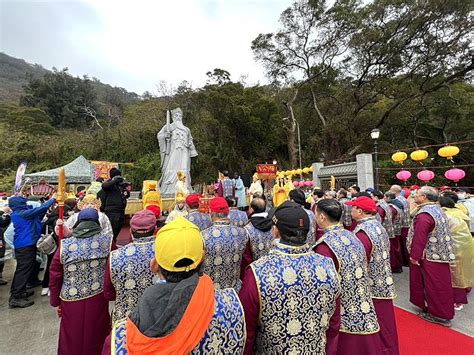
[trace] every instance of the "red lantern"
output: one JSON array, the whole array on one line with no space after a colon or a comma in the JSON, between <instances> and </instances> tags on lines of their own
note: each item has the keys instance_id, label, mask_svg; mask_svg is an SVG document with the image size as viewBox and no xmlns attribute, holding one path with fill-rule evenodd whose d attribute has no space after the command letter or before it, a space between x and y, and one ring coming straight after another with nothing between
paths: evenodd
<instances>
[{"instance_id":1,"label":"red lantern","mask_svg":"<svg viewBox=\"0 0 474 355\"><path fill-rule=\"evenodd\" d=\"M396 175L397 179L404 181L406 181L411 177L411 173L409 171L405 170L400 170Z\"/></svg>"},{"instance_id":2,"label":"red lantern","mask_svg":"<svg viewBox=\"0 0 474 355\"><path fill-rule=\"evenodd\" d=\"M304 187L305 185L305 181L300 181L299 183L299 187Z\"/></svg>"},{"instance_id":3,"label":"red lantern","mask_svg":"<svg viewBox=\"0 0 474 355\"><path fill-rule=\"evenodd\" d=\"M295 180L294 182L293 180L293 183L294 187L298 187L299 183L299 182Z\"/></svg>"},{"instance_id":4,"label":"red lantern","mask_svg":"<svg viewBox=\"0 0 474 355\"><path fill-rule=\"evenodd\" d=\"M445 172L444 176L449 180L451 180L455 182L457 182L465 177L466 174L465 174L464 170L456 168L454 168Z\"/></svg>"},{"instance_id":5,"label":"red lantern","mask_svg":"<svg viewBox=\"0 0 474 355\"><path fill-rule=\"evenodd\" d=\"M313 186L313 181L309 180L308 179L305 183L306 186L309 187Z\"/></svg>"},{"instance_id":6,"label":"red lantern","mask_svg":"<svg viewBox=\"0 0 474 355\"><path fill-rule=\"evenodd\" d=\"M427 182L433 179L435 176L434 172L429 170L422 170L417 174L417 178L422 181L426 183Z\"/></svg>"}]
</instances>

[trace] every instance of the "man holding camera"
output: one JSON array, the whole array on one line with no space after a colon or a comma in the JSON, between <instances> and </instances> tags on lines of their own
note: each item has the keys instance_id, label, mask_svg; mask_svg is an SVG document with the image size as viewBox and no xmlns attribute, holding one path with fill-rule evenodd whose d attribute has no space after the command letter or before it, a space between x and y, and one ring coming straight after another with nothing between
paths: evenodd
<instances>
[{"instance_id":1,"label":"man holding camera","mask_svg":"<svg viewBox=\"0 0 474 355\"><path fill-rule=\"evenodd\" d=\"M130 195L127 189L128 184L121 175L121 171L116 168L112 168L109 172L110 179L102 184L102 191L99 195L102 203L101 206L101 211L105 213L109 219L112 226L114 243L116 240L124 223L125 210L127 203L127 199Z\"/></svg>"}]
</instances>

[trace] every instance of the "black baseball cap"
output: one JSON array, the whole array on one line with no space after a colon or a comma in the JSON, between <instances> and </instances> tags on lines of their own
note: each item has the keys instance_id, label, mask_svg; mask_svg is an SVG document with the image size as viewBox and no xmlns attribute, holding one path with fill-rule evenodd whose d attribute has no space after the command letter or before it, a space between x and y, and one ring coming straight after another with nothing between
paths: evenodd
<instances>
[{"instance_id":1,"label":"black baseball cap","mask_svg":"<svg viewBox=\"0 0 474 355\"><path fill-rule=\"evenodd\" d=\"M277 208L269 211L268 217L271 218L273 225L275 225L283 235L290 236L306 235L308 233L310 226L310 222L309 217L305 210L298 204L292 201L286 201Z\"/></svg>"}]
</instances>

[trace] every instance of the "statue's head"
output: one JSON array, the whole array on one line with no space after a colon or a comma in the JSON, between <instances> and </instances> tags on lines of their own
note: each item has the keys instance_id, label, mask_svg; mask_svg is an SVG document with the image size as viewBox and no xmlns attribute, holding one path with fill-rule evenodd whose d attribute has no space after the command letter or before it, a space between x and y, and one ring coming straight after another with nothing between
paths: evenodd
<instances>
[{"instance_id":1,"label":"statue's head","mask_svg":"<svg viewBox=\"0 0 474 355\"><path fill-rule=\"evenodd\" d=\"M183 112L182 111L179 107L171 111L171 114L173 122L182 121L183 116Z\"/></svg>"}]
</instances>

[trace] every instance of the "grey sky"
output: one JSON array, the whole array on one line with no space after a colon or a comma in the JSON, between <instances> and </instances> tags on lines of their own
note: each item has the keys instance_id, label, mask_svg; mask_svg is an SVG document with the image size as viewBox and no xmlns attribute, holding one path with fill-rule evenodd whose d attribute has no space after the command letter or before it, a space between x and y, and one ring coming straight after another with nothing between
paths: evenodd
<instances>
[{"instance_id":1,"label":"grey sky","mask_svg":"<svg viewBox=\"0 0 474 355\"><path fill-rule=\"evenodd\" d=\"M78 0L68 1L0 0L0 51L12 56L22 58L29 62L40 64L49 69L54 66L60 69L68 66L72 74L94 76L107 83L141 93L146 90L156 92L156 84L163 80L175 86L183 80L188 80L196 88L206 81L205 73L217 67L228 70L235 81L242 75L248 75L247 83L265 82L262 66L255 63L250 47L251 42L260 32L270 32L277 29L279 13L291 4L291 0L212 0L133 0L128 1L112 0Z\"/></svg>"}]
</instances>

